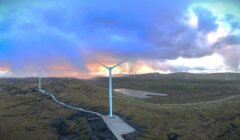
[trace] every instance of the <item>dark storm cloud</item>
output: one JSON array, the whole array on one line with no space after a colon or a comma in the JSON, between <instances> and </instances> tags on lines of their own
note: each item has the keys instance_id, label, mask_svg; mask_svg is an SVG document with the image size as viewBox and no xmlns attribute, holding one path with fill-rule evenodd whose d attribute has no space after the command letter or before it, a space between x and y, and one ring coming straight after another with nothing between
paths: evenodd
<instances>
[{"instance_id":1,"label":"dark storm cloud","mask_svg":"<svg viewBox=\"0 0 240 140\"><path fill-rule=\"evenodd\" d=\"M237 46L226 46L219 49L218 50L219 53L222 54L223 58L224 56L224 61L226 65L230 68L234 70L239 70L240 68L240 47L239 45Z\"/></svg>"},{"instance_id":2,"label":"dark storm cloud","mask_svg":"<svg viewBox=\"0 0 240 140\"><path fill-rule=\"evenodd\" d=\"M63 59L67 61L79 69L85 70L86 57L95 57L99 58L107 56L113 57L117 60L132 56L136 59L174 59L180 56L191 58L198 57L213 53L213 50L205 42L204 36L209 32L217 30L216 18L209 9L201 7L194 7L193 11L198 17L198 27L194 28L185 23L187 11L192 2L175 0L167 1L145 0L141 1L137 0L121 0L113 1L109 0L67 1L47 0L39 1L35 0L31 1L30 0L16 1L12 0L3 4L0 8L5 12L0 13L0 40L1 50L0 55L1 61L8 61L17 70L26 65L30 64L37 67L44 65L51 65L57 63Z\"/></svg>"},{"instance_id":3,"label":"dark storm cloud","mask_svg":"<svg viewBox=\"0 0 240 140\"><path fill-rule=\"evenodd\" d=\"M215 45L215 46L220 47L224 47L228 45L240 45L240 36L238 35L232 35L234 34L230 35L226 37L221 38L220 41L218 41Z\"/></svg>"},{"instance_id":4,"label":"dark storm cloud","mask_svg":"<svg viewBox=\"0 0 240 140\"><path fill-rule=\"evenodd\" d=\"M239 18L232 14L226 13L223 18L222 20L229 24L231 28L231 30L228 36L224 37L222 37L219 41L214 44L214 46L217 52L219 52L223 57L226 65L232 69L237 70L239 70L240 68L240 38L239 34L233 32L240 29L240 25Z\"/></svg>"},{"instance_id":5,"label":"dark storm cloud","mask_svg":"<svg viewBox=\"0 0 240 140\"><path fill-rule=\"evenodd\" d=\"M226 65L232 69L237 70L239 70L240 68L240 37L237 35L230 35L228 36L223 38L218 42L214 45L217 53L218 51L223 57Z\"/></svg>"},{"instance_id":6,"label":"dark storm cloud","mask_svg":"<svg viewBox=\"0 0 240 140\"><path fill-rule=\"evenodd\" d=\"M240 23L239 19L235 16L231 14L227 13L229 14L225 14L224 18L222 19L229 23L232 29L239 29L240 27Z\"/></svg>"},{"instance_id":7,"label":"dark storm cloud","mask_svg":"<svg viewBox=\"0 0 240 140\"><path fill-rule=\"evenodd\" d=\"M205 8L201 7L195 7L194 6L193 11L196 15L198 18L198 27L199 31L201 31L205 33L211 32L212 31L216 31L216 30L218 26L216 22L217 21L217 17L213 15L213 13L209 10Z\"/></svg>"}]
</instances>

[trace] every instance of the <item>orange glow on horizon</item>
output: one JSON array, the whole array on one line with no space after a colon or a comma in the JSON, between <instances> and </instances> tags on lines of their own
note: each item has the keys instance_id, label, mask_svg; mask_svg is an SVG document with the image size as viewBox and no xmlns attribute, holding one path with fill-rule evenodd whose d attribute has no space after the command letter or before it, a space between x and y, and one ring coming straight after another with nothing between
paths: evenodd
<instances>
[{"instance_id":1,"label":"orange glow on horizon","mask_svg":"<svg viewBox=\"0 0 240 140\"><path fill-rule=\"evenodd\" d=\"M138 74L149 73L150 73L154 72L154 69L149 66L144 64L145 65L141 65L138 69L136 73Z\"/></svg>"},{"instance_id":2,"label":"orange glow on horizon","mask_svg":"<svg viewBox=\"0 0 240 140\"><path fill-rule=\"evenodd\" d=\"M25 74L25 75L29 76L29 73L31 76L35 76L39 75L39 71L40 72L42 76L49 77L69 77L87 79L92 78L98 76L108 76L108 71L104 67L97 63L86 63L86 65L85 69L80 69L82 68L77 67L73 64L69 63L68 61L60 60L61 61L56 61L52 64L47 66L43 66L41 71L37 69L32 65L27 65L24 70ZM118 76L130 74L142 74L146 73L163 72L159 70L156 70L157 63L153 61L147 61L141 60L143 61L134 61L126 62L117 67L113 69L112 74L116 76ZM0 75L5 76L13 75L18 73L12 73L12 72L9 66L5 65L4 66L0 66ZM102 62L103 64L109 66L113 66L117 64L115 63L110 63ZM159 66L163 68L164 68L164 65Z\"/></svg>"},{"instance_id":3,"label":"orange glow on horizon","mask_svg":"<svg viewBox=\"0 0 240 140\"><path fill-rule=\"evenodd\" d=\"M133 64L127 63L120 65L122 66L117 67L112 71L113 73L113 75L120 74L136 74L151 73L156 71L151 67L152 66L145 64L147 63L140 62L142 63L137 63L133 65L135 66L133 67L131 67ZM96 63L91 63L93 64L89 64L88 63L87 68L91 74L96 75L108 75L108 71L102 66ZM111 65L109 66L111 66L115 65L113 64Z\"/></svg>"},{"instance_id":4,"label":"orange glow on horizon","mask_svg":"<svg viewBox=\"0 0 240 140\"><path fill-rule=\"evenodd\" d=\"M0 66L0 74L6 74L11 73L11 71L10 66L6 65L2 66Z\"/></svg>"},{"instance_id":5,"label":"orange glow on horizon","mask_svg":"<svg viewBox=\"0 0 240 140\"><path fill-rule=\"evenodd\" d=\"M71 64L67 63L61 63L63 64L52 65L48 67L48 73L49 75L47 76L62 77L77 77L77 78L81 77L82 73L81 71L73 67Z\"/></svg>"}]
</instances>

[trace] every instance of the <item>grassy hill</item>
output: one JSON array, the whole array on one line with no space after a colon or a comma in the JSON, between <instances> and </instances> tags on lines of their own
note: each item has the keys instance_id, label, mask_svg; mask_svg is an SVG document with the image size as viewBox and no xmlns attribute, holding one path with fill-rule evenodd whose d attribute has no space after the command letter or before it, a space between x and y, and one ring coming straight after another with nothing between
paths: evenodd
<instances>
[{"instance_id":1,"label":"grassy hill","mask_svg":"<svg viewBox=\"0 0 240 140\"><path fill-rule=\"evenodd\" d=\"M62 139L74 140L105 139L105 137L112 138L114 139L113 135L108 135L109 131L106 127L101 120L95 121L94 124L91 120L91 117L96 118L95 116L66 108L52 101L48 96L42 95L36 90L37 84L37 78L17 79L11 78L9 79L0 79L0 132L1 140L45 140L49 139L54 140L64 140ZM50 81L53 79L47 79Z\"/></svg>"},{"instance_id":2,"label":"grassy hill","mask_svg":"<svg viewBox=\"0 0 240 140\"><path fill-rule=\"evenodd\" d=\"M238 140L240 136L240 113L239 115L240 105L239 98L237 98L214 104L186 106L166 106L156 105L152 103L162 103L167 102L160 99L154 100L141 100L130 98L114 92L113 97L113 112L121 116L141 133L137 138L139 140L160 139L158 140L184 140L188 139L201 140L211 139L216 140ZM11 104L17 104L28 96L35 96L29 100L36 98L40 98L33 93L23 94L21 98L18 97L20 92L29 89L37 86L37 78L32 81L22 81L21 83L12 85L7 89L6 88L0 93L0 97L1 112L0 119L9 120L15 120L16 123L10 125L1 121L0 132L7 136L11 134L19 136L30 139L36 133L45 135L40 138L46 139L47 135L53 139L57 137L57 129L46 127L50 129L41 129L40 124L48 124L44 126L48 126L56 114L64 118L68 118L67 116L72 115L71 111L62 107L57 110L45 109L48 111L40 110L38 106L45 106L49 107L54 106L60 107L46 98L41 101L44 103L35 102L36 111L43 112L36 115L31 116L26 120L23 116L10 117L10 118L3 116L17 111L22 112L18 108L14 109ZM162 80L160 79L156 81L152 79L147 80L143 78L128 78L114 78L113 83L114 87L124 87L133 89L162 92L167 92L172 96L165 100L170 103L198 101L198 94L204 94L201 100L211 100L216 98L239 94L239 82L231 83L233 81L213 80L184 80L168 79ZM43 78L43 88L56 95L59 100L74 105L83 107L87 109L98 111L102 113L108 113L108 98L107 79L103 78L91 80L87 80L51 78ZM30 126L35 126L37 132L33 131L29 133L25 133L22 129L29 124L25 123L19 125L19 122L27 122L28 119ZM45 122L40 119L39 115L50 117ZM15 129L9 133L3 130L5 128L6 130ZM7 83L0 87L8 87L9 83ZM11 93L17 93L16 95L12 96ZM10 89L17 87L14 91ZM8 112L10 107L13 109ZM81 135L89 134L86 132ZM83 118L81 123L85 122ZM58 111L65 113L57 113ZM39 121L37 124L35 120ZM178 99L182 97L184 99Z\"/></svg>"},{"instance_id":3,"label":"grassy hill","mask_svg":"<svg viewBox=\"0 0 240 140\"><path fill-rule=\"evenodd\" d=\"M152 104L148 104L149 101L142 100L138 100L114 93L113 100L114 113L121 115L128 122L134 126L141 132L144 132L137 138L141 140L158 139L168 139L170 140L175 137L180 140L191 139L198 139L202 140L207 139L238 139L240 136L240 116L239 111L240 107L239 98L238 98L220 103L204 105L189 106L185 107L179 106L175 107L161 106L156 106ZM63 80L58 80L59 83L53 82L50 84L46 84L49 90L54 93L62 100L84 106L89 109L98 111L104 113L108 113L108 100L107 79L97 81ZM182 81L175 81L175 84L184 85L183 91L188 91L190 102L192 95L194 98L194 93L190 94L196 87L201 91L207 91L206 89L211 88L210 84L214 81L199 81L195 83L189 82L185 83L182 79ZM212 92L217 86L219 92L224 88L228 89L233 88L231 92L226 95L222 91L221 96L228 96L228 94L238 94L239 83L233 83L226 83L225 79L224 81L215 81L215 87L212 88ZM132 81L144 86L140 87L128 82L126 85L140 89L150 89L151 81L144 83L145 80L140 81L138 80ZM162 84L168 85L166 90L172 90L171 83L170 81L166 81ZM113 80L114 86L118 85L123 78L117 78ZM189 83L196 84L193 89L188 89ZM207 93L204 99L212 100L217 97L207 97ZM173 100L180 97L180 96L170 99L167 101L176 102ZM63 87L61 92L59 91L59 87ZM174 95L179 94L173 92ZM198 101L196 97L194 101ZM158 84L154 87L159 87ZM210 86L205 89L205 86ZM175 89L174 91L179 91Z\"/></svg>"},{"instance_id":4,"label":"grassy hill","mask_svg":"<svg viewBox=\"0 0 240 140\"><path fill-rule=\"evenodd\" d=\"M224 80L202 79L155 79L143 78L121 77L117 77L113 79L113 88L124 88L137 90L141 90L168 94L169 96L162 97L156 96L154 98L143 100L145 101L162 104L167 103L187 103L205 101L209 101L217 99L228 97L234 95L238 95L240 92L240 80ZM108 88L108 78L97 78L88 82L98 85L102 87Z\"/></svg>"},{"instance_id":5,"label":"grassy hill","mask_svg":"<svg viewBox=\"0 0 240 140\"><path fill-rule=\"evenodd\" d=\"M129 77L141 78L152 79L212 79L225 80L227 75L227 79L230 80L240 80L240 73L232 73L228 72L226 75L226 73L192 73L180 72L176 72L178 73L163 74L157 73L153 73L141 74L126 76Z\"/></svg>"}]
</instances>

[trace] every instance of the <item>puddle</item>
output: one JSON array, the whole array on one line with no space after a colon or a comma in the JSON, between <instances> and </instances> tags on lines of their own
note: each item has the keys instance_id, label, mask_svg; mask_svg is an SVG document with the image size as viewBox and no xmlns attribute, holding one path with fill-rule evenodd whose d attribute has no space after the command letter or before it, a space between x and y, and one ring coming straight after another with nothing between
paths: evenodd
<instances>
[{"instance_id":1,"label":"puddle","mask_svg":"<svg viewBox=\"0 0 240 140\"><path fill-rule=\"evenodd\" d=\"M114 91L118 92L127 96L133 97L135 98L144 99L151 98L151 96L168 96L168 94L158 93L151 92L138 90L133 90L121 88L119 89L114 89Z\"/></svg>"}]
</instances>

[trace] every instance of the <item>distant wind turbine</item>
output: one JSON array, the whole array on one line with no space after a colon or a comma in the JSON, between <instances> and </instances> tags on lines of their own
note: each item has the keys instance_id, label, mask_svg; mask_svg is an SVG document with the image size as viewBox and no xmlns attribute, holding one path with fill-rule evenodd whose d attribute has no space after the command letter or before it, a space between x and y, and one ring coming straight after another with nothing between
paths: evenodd
<instances>
[{"instance_id":1,"label":"distant wind turbine","mask_svg":"<svg viewBox=\"0 0 240 140\"><path fill-rule=\"evenodd\" d=\"M225 80L228 80L228 69L226 69L225 78Z\"/></svg>"},{"instance_id":2,"label":"distant wind turbine","mask_svg":"<svg viewBox=\"0 0 240 140\"><path fill-rule=\"evenodd\" d=\"M41 91L41 87L42 89L41 84L42 78L40 74L39 75L39 91Z\"/></svg>"},{"instance_id":3,"label":"distant wind turbine","mask_svg":"<svg viewBox=\"0 0 240 140\"><path fill-rule=\"evenodd\" d=\"M47 73L41 72L40 71L39 76L38 80L39 78L38 83L38 90L41 91L42 89L42 76L45 76L46 74Z\"/></svg>"},{"instance_id":4,"label":"distant wind turbine","mask_svg":"<svg viewBox=\"0 0 240 140\"><path fill-rule=\"evenodd\" d=\"M186 79L189 79L189 73L188 72L189 70L187 68L186 75Z\"/></svg>"},{"instance_id":5,"label":"distant wind turbine","mask_svg":"<svg viewBox=\"0 0 240 140\"><path fill-rule=\"evenodd\" d=\"M109 71L109 117L112 118L113 117L112 110L112 70L117 67L129 59L126 59L120 62L114 66L108 66L104 65L101 63L95 60L96 62L105 68Z\"/></svg>"}]
</instances>

